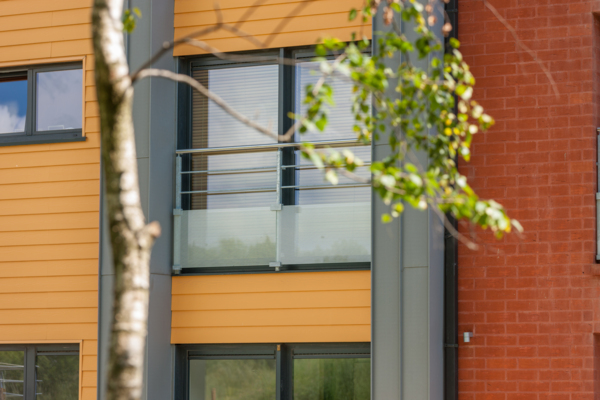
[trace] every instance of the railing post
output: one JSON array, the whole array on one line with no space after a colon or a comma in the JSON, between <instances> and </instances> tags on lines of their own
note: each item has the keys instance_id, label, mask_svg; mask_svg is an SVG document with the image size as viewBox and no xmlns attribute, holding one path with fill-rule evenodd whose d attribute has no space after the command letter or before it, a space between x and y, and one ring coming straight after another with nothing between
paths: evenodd
<instances>
[{"instance_id":1,"label":"railing post","mask_svg":"<svg viewBox=\"0 0 600 400\"><path fill-rule=\"evenodd\" d=\"M172 269L175 274L179 274L181 271L181 217L183 212L182 207L181 195L182 189L182 157L178 155L176 157L176 172L175 177L176 183L175 187L176 191L175 196L175 207L173 211L174 221L174 232L173 236L174 240L173 253L173 265Z\"/></svg>"},{"instance_id":2,"label":"railing post","mask_svg":"<svg viewBox=\"0 0 600 400\"><path fill-rule=\"evenodd\" d=\"M280 258L280 248L281 244L280 235L280 211L282 211L282 150L280 147L277 151L276 178L276 200L275 204L271 205L271 210L277 212L276 217L276 229L275 233L276 249L276 261L269 263L269 266L273 268L278 272L282 264Z\"/></svg>"}]
</instances>

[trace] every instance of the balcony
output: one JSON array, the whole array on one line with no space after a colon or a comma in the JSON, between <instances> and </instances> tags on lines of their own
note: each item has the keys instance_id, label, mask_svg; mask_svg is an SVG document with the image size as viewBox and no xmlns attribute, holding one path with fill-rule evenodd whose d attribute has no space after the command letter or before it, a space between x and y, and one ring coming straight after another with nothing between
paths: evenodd
<instances>
[{"instance_id":1,"label":"balcony","mask_svg":"<svg viewBox=\"0 0 600 400\"><path fill-rule=\"evenodd\" d=\"M224 267L271 267L276 270L307 267L317 268L368 265L371 259L371 214L369 185L357 183L341 176L339 184L334 186L324 181L322 172L306 160L302 160L292 143L277 143L264 145L178 150L176 160L176 206L174 212L174 273L190 268L201 269ZM354 141L319 142L318 146L346 147L355 145L354 152L370 159L370 146L360 146ZM368 169L365 165L359 173L368 176Z\"/></svg>"}]
</instances>

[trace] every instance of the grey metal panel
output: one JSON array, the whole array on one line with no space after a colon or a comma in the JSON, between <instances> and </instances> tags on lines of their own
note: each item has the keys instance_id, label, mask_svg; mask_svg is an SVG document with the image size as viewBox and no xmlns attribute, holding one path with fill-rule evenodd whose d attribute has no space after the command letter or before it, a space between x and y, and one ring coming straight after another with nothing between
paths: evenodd
<instances>
[{"instance_id":1,"label":"grey metal panel","mask_svg":"<svg viewBox=\"0 0 600 400\"><path fill-rule=\"evenodd\" d=\"M155 244L151 260L151 284L146 364L143 399L172 399L172 347L170 343L171 259L171 215L173 199L173 165L175 146L176 83L153 78L136 83L133 110L141 201L147 220L161 223L162 234ZM134 33L127 38L128 48L128 59L133 70L150 58L151 54L159 49L164 41L172 40L174 0L129 0L128 7L138 7L142 13ZM99 332L99 397L103 399L111 313L112 283L112 267L103 260L101 268L99 321L102 326ZM169 52L154 66L175 71L175 61ZM101 245L104 260L110 260L109 237L103 234Z\"/></svg>"},{"instance_id":2,"label":"grey metal panel","mask_svg":"<svg viewBox=\"0 0 600 400\"><path fill-rule=\"evenodd\" d=\"M427 400L429 396L429 372L428 353L429 349L428 336L429 327L428 314L429 298L428 281L428 266L403 268L402 297L403 322L402 339L403 356L402 361L403 368L402 373L402 398L413 400Z\"/></svg>"},{"instance_id":3,"label":"grey metal panel","mask_svg":"<svg viewBox=\"0 0 600 400\"><path fill-rule=\"evenodd\" d=\"M437 217L430 211L419 211L407 208L401 219L386 225L380 223L381 213L388 210L374 194L373 203L373 251L372 274L372 400L401 399L442 399L443 395L443 230ZM385 32L391 28L384 26L378 14L373 23L373 37L376 44L377 32ZM373 159L380 159L387 152L385 143L375 142L373 148ZM400 23L402 31L409 37L415 37L412 28ZM427 159L422 155L414 155L422 165L426 167ZM396 69L400 60L387 62L391 68ZM420 64L415 56L412 63ZM443 16L438 16L438 21L443 21ZM435 30L440 34L440 29L436 25ZM420 61L422 68L426 62Z\"/></svg>"},{"instance_id":4,"label":"grey metal panel","mask_svg":"<svg viewBox=\"0 0 600 400\"><path fill-rule=\"evenodd\" d=\"M173 398L173 370L172 357L173 347L170 343L171 327L171 283L172 239L172 213L174 201L174 156L176 148L176 125L177 85L173 82L155 78L151 80L149 99L149 113L147 117L149 124L149 178L147 190L149 199L148 210L148 221L159 221L161 228L161 235L154 244L150 265L151 283L147 346L145 398L149 400L165 400ZM151 34L147 38L151 53L158 51L164 42L172 40L174 29L174 0L151 0L150 5ZM156 63L154 67L166 69L176 72L176 63L170 51Z\"/></svg>"},{"instance_id":5,"label":"grey metal panel","mask_svg":"<svg viewBox=\"0 0 600 400\"><path fill-rule=\"evenodd\" d=\"M444 286L444 230L442 222L433 212L429 212L430 219L429 244L430 247L429 252L429 359L430 373L429 377L430 397L431 400L442 400L444 396Z\"/></svg>"},{"instance_id":6,"label":"grey metal panel","mask_svg":"<svg viewBox=\"0 0 600 400\"><path fill-rule=\"evenodd\" d=\"M372 362L371 381L372 399L398 399L401 391L401 362L402 350L400 345L401 333L401 308L400 289L401 285L400 250L400 219L387 224L381 224L381 214L388 209L374 193L373 200L372 279ZM374 146L374 157L378 156L380 146Z\"/></svg>"},{"instance_id":7,"label":"grey metal panel","mask_svg":"<svg viewBox=\"0 0 600 400\"><path fill-rule=\"evenodd\" d=\"M98 399L104 399L106 390L109 349L109 344L112 316L112 294L114 278L113 275L100 275L100 289L99 318L98 363Z\"/></svg>"},{"instance_id":8,"label":"grey metal panel","mask_svg":"<svg viewBox=\"0 0 600 400\"><path fill-rule=\"evenodd\" d=\"M144 158L137 157L138 171L138 178L140 190L140 199L146 222L149 218L149 203L150 201L149 196L150 174L150 160L148 157Z\"/></svg>"},{"instance_id":9,"label":"grey metal panel","mask_svg":"<svg viewBox=\"0 0 600 400\"><path fill-rule=\"evenodd\" d=\"M372 343L371 398L376 400L399 399L401 394L402 382L402 353L401 340L402 322L401 293L400 289L402 285L401 266L401 233L403 217L387 224L381 223L381 215L389 211L389 207L382 202L377 194L373 193L372 201ZM390 154L390 149L384 138L376 138L373 142L373 159L381 159ZM390 28L383 25L379 12L378 17L374 18L373 32L386 31ZM396 66L401 62L399 58L386 61L390 67ZM377 45L372 49L377 53Z\"/></svg>"},{"instance_id":10,"label":"grey metal panel","mask_svg":"<svg viewBox=\"0 0 600 400\"><path fill-rule=\"evenodd\" d=\"M164 275L152 274L151 276L150 299L146 361L147 365L146 378L146 399L167 400L171 398L172 394L172 351L170 342L171 326L171 276Z\"/></svg>"}]
</instances>

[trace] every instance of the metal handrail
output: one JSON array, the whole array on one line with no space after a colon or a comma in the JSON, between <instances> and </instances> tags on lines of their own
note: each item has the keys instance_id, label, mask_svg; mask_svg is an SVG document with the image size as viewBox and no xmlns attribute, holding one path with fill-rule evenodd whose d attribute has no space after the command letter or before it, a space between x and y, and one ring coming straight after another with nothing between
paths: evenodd
<instances>
[{"instance_id":1,"label":"metal handrail","mask_svg":"<svg viewBox=\"0 0 600 400\"><path fill-rule=\"evenodd\" d=\"M277 165L272 167L261 167L246 169L248 168L242 169L222 169L212 170L190 171L182 171L181 174L199 174L203 173L210 174L230 174L245 173L262 172L266 172L277 171Z\"/></svg>"},{"instance_id":2,"label":"metal handrail","mask_svg":"<svg viewBox=\"0 0 600 400\"><path fill-rule=\"evenodd\" d=\"M318 185L306 186L300 185L286 186L282 186L281 189L297 189L302 190L311 189L331 189L351 187L363 187L370 186L370 184L365 184L358 183L354 184L348 184L326 185Z\"/></svg>"},{"instance_id":3,"label":"metal handrail","mask_svg":"<svg viewBox=\"0 0 600 400\"><path fill-rule=\"evenodd\" d=\"M283 210L282 191L286 189L306 190L311 189L329 189L371 186L367 184L355 183L332 185L293 185L283 186L282 181L283 170L291 168L303 170L318 168L312 165L283 165L283 148L296 147L300 143L276 143L276 144L249 146L241 146L221 148L176 150L176 192L175 207L173 211L174 219L174 234L173 271L176 275L181 272L180 248L182 223L181 218L183 214L182 195L200 194L213 195L269 192L276 192L275 203L270 205L270 210L278 212ZM207 170L197 171L182 171L182 154L204 154L248 151L277 150L276 166L248 168ZM206 190L182 191L182 175L187 174L234 174L264 172L276 171L276 187L255 187L217 190ZM315 147L332 146L360 146L365 144L353 140L345 141L326 141L314 143ZM279 250L279 246L276 246L276 261L269 263L277 272L281 266ZM276 237L280 236L276 225ZM366 163L365 166L372 164Z\"/></svg>"},{"instance_id":4,"label":"metal handrail","mask_svg":"<svg viewBox=\"0 0 600 400\"><path fill-rule=\"evenodd\" d=\"M292 168L301 169L320 169L320 168L314 165L300 164L296 164L298 165L282 165L281 168L284 169ZM359 168L369 166L371 165L370 161L369 163L362 163L364 164L358 167Z\"/></svg>"},{"instance_id":5,"label":"metal handrail","mask_svg":"<svg viewBox=\"0 0 600 400\"><path fill-rule=\"evenodd\" d=\"M249 145L225 147L206 148L194 149L184 149L176 150L176 155L187 154L210 153L221 153L236 152L254 150L273 150L300 146L303 144L294 142L295 143L278 143L258 145ZM311 142L311 144L318 148L328 146L367 146L363 143L359 142L356 140L340 140L336 141L327 141Z\"/></svg>"},{"instance_id":6,"label":"metal handrail","mask_svg":"<svg viewBox=\"0 0 600 400\"><path fill-rule=\"evenodd\" d=\"M181 194L215 194L238 193L264 192L274 191L278 189L275 187L271 187L267 188L242 188L238 189L220 190L210 190L188 191L182 191Z\"/></svg>"}]
</instances>

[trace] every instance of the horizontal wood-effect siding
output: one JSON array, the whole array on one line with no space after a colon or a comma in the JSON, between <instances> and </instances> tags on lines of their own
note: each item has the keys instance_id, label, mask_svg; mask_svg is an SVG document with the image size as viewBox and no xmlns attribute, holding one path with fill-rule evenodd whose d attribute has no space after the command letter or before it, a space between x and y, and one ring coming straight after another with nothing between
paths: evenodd
<instances>
[{"instance_id":1,"label":"horizontal wood-effect siding","mask_svg":"<svg viewBox=\"0 0 600 400\"><path fill-rule=\"evenodd\" d=\"M92 0L0 0L0 66L62 62L70 57L85 58L85 93L84 122L86 141L80 142L0 147L0 342L23 341L34 343L43 341L82 342L81 400L96 400L98 275L100 143L98 114L94 88L90 22Z\"/></svg>"},{"instance_id":2,"label":"horizontal wood-effect siding","mask_svg":"<svg viewBox=\"0 0 600 400\"><path fill-rule=\"evenodd\" d=\"M172 344L206 343L312 342L362 342L370 340L370 271L345 271L341 272L324 272L174 277L172 291Z\"/></svg>"},{"instance_id":3,"label":"horizontal wood-effect siding","mask_svg":"<svg viewBox=\"0 0 600 400\"><path fill-rule=\"evenodd\" d=\"M350 41L354 31L358 37L366 36L371 38L371 28L370 23L363 25L359 17L351 22L348 18L350 9L363 6L363 0L268 0L261 2L261 6L255 6L255 0L222 0L220 4L222 12L223 22L231 24L240 23L239 28L264 43L268 41L268 48L314 45L322 38L330 36ZM175 0L175 39L179 38L215 25L217 17L213 7L213 2L200 0ZM220 30L197 38L222 51L233 51L252 50L262 48L244 38L225 30ZM174 50L174 56L204 54L205 52L195 47L183 45Z\"/></svg>"}]
</instances>

